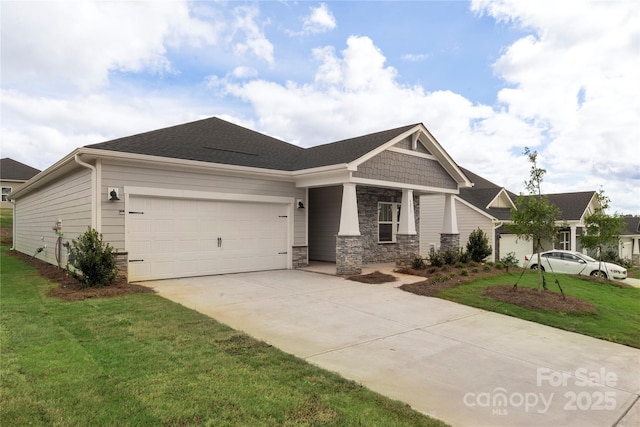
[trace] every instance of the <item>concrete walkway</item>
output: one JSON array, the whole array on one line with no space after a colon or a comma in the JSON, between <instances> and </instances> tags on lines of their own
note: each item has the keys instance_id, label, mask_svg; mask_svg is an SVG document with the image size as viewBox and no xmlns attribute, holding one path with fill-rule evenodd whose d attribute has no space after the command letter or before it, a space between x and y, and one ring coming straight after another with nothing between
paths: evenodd
<instances>
[{"instance_id":1,"label":"concrete walkway","mask_svg":"<svg viewBox=\"0 0 640 427\"><path fill-rule=\"evenodd\" d=\"M296 270L275 271L146 282L162 296L208 315L224 323L317 365L340 374L384 395L407 403L417 410L458 426L640 426L640 350L433 298L417 296L397 289L394 284L382 285L362 284L333 276Z\"/></svg>"}]
</instances>

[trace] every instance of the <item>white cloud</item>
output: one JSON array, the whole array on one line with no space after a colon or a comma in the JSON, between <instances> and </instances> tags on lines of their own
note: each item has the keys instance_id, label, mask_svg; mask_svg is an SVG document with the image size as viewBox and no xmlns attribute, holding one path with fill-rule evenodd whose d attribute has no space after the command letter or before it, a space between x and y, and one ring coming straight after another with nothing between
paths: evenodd
<instances>
[{"instance_id":1,"label":"white cloud","mask_svg":"<svg viewBox=\"0 0 640 427\"><path fill-rule=\"evenodd\" d=\"M236 54L241 56L250 53L270 64L274 63L274 48L272 44L266 37L262 29L257 22L260 13L256 7L248 7L242 6L234 9L235 20L233 24L233 40L238 33L243 35L243 40L233 43L233 49Z\"/></svg>"},{"instance_id":2,"label":"white cloud","mask_svg":"<svg viewBox=\"0 0 640 427\"><path fill-rule=\"evenodd\" d=\"M427 92L422 86L403 86L396 81L396 69L385 65L385 57L369 38L351 36L340 56L330 47L314 49L314 58L320 61L313 84L301 84L290 82L279 84L264 80L254 80L242 83L227 83L226 90L252 104L258 118L258 129L273 136L305 146L310 146L413 123L423 122L458 163L478 172L490 171L488 179L513 175L514 166L518 165L519 170L528 171L525 159L511 153L511 149L525 142L534 147L540 138L539 129L504 112L496 112L490 106L475 105L462 96L449 91ZM525 177L516 176L509 183L518 185Z\"/></svg>"},{"instance_id":3,"label":"white cloud","mask_svg":"<svg viewBox=\"0 0 640 427\"><path fill-rule=\"evenodd\" d=\"M503 22L510 22L524 29L529 29L531 34L513 43L494 64L495 72L511 85L498 93L498 100L508 108L510 114L519 119L533 122L544 130L547 136L539 151L549 171L542 189L549 192L596 190L603 184L606 193L628 211L640 212L640 165L636 147L640 139L640 112L637 101L640 96L638 41L640 36L640 7L637 2L622 1L606 2L524 2L512 0L474 1L471 8L479 13L486 13Z\"/></svg>"},{"instance_id":4,"label":"white cloud","mask_svg":"<svg viewBox=\"0 0 640 427\"><path fill-rule=\"evenodd\" d=\"M308 34L313 34L325 32L333 29L337 26L335 18L329 9L326 3L322 3L317 8L311 7L311 14L304 18L303 27L303 33Z\"/></svg>"},{"instance_id":5,"label":"white cloud","mask_svg":"<svg viewBox=\"0 0 640 427\"><path fill-rule=\"evenodd\" d=\"M405 54L401 56L403 60L411 62L420 62L424 61L429 58L430 55L426 54Z\"/></svg>"},{"instance_id":6,"label":"white cloud","mask_svg":"<svg viewBox=\"0 0 640 427\"><path fill-rule=\"evenodd\" d=\"M202 106L198 109L184 100L171 97L152 96L140 97L130 93L124 96L112 96L105 94L81 95L65 98L34 96L11 90L2 90L0 94L3 119L3 126L1 130L2 150L2 157L10 157L42 170L77 148L83 146L198 119L204 116L196 111L206 111Z\"/></svg>"},{"instance_id":7,"label":"white cloud","mask_svg":"<svg viewBox=\"0 0 640 427\"><path fill-rule=\"evenodd\" d=\"M107 84L110 71L138 72L143 70L162 73L171 71L171 65L165 56L167 43L213 44L217 39L216 31L212 26L190 17L186 1L158 2L84 2L3 2L1 18L2 28L2 72L3 86L14 86L60 87L65 85L86 90Z\"/></svg>"}]
</instances>

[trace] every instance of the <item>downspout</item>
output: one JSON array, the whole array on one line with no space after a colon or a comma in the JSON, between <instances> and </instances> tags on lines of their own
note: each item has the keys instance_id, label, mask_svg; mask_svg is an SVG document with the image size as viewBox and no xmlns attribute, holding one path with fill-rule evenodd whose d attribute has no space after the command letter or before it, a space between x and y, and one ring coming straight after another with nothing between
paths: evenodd
<instances>
[{"instance_id":1,"label":"downspout","mask_svg":"<svg viewBox=\"0 0 640 427\"><path fill-rule=\"evenodd\" d=\"M498 221L492 220L493 224L493 231L492 235L493 245L493 260L494 262L498 262L499 260L497 256L496 255L497 240L496 239L496 230L504 225L504 221Z\"/></svg>"},{"instance_id":2,"label":"downspout","mask_svg":"<svg viewBox=\"0 0 640 427\"><path fill-rule=\"evenodd\" d=\"M10 202L12 205L12 219L13 217L12 226L12 245L11 250L14 250L16 245L16 209L15 200L11 199Z\"/></svg>"},{"instance_id":3,"label":"downspout","mask_svg":"<svg viewBox=\"0 0 640 427\"><path fill-rule=\"evenodd\" d=\"M97 172L96 167L90 164L84 162L80 159L78 154L75 154L74 161L81 166L82 166L91 170L91 228L95 230L97 229L97 220L96 222L97 214L97 201L98 193L96 189L97 185Z\"/></svg>"}]
</instances>

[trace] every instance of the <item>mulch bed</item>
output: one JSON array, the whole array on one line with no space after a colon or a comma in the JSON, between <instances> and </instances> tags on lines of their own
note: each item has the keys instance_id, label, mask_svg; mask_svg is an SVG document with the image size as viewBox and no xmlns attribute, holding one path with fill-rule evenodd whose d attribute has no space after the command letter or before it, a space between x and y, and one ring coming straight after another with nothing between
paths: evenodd
<instances>
[{"instance_id":1,"label":"mulch bed","mask_svg":"<svg viewBox=\"0 0 640 427\"><path fill-rule=\"evenodd\" d=\"M395 276L379 272L380 271L375 271L375 272L363 275L356 275L348 277L349 280L351 280L363 283L372 284L379 284L392 282L397 280Z\"/></svg>"},{"instance_id":2,"label":"mulch bed","mask_svg":"<svg viewBox=\"0 0 640 427\"><path fill-rule=\"evenodd\" d=\"M593 304L584 300L566 294L564 300L561 293L548 290L539 290L531 288L523 287L514 288L513 285L498 285L484 289L482 295L487 296L496 300L536 310L548 310L569 313L575 312L588 313L592 313L597 309Z\"/></svg>"},{"instance_id":3,"label":"mulch bed","mask_svg":"<svg viewBox=\"0 0 640 427\"><path fill-rule=\"evenodd\" d=\"M591 313L596 310L595 305L567 294L564 300L559 292L547 290L539 291L533 288L521 287L514 289L512 285L498 285L485 288L481 295L486 296L495 300L535 310L548 310L569 313ZM505 270L492 269L487 271L482 268L475 272L469 272L468 276L456 275L452 278L449 273L459 271L453 268L449 270L435 269L427 267L427 269L416 270L409 268L402 269L403 273L416 275L427 279L423 281L399 286L402 290L423 296L436 297L440 291L457 286L462 286L466 283L480 279L504 274ZM522 270L515 269L515 274Z\"/></svg>"},{"instance_id":4,"label":"mulch bed","mask_svg":"<svg viewBox=\"0 0 640 427\"><path fill-rule=\"evenodd\" d=\"M57 297L67 301L77 301L92 298L113 297L141 293L151 293L156 292L152 289L141 285L127 283L125 277L118 277L111 285L100 287L82 288L77 280L69 276L66 270L14 250L6 252L18 259L22 260L36 268L40 275L60 285L48 291L48 296Z\"/></svg>"}]
</instances>

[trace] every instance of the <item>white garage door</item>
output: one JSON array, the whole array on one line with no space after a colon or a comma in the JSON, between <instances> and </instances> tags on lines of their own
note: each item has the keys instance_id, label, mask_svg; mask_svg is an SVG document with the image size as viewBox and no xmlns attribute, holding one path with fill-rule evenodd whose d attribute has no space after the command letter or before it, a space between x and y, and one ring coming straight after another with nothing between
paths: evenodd
<instances>
[{"instance_id":1,"label":"white garage door","mask_svg":"<svg viewBox=\"0 0 640 427\"><path fill-rule=\"evenodd\" d=\"M280 204L195 200L131 196L127 213L127 249L129 253L129 281L136 281L276 269L288 268L288 228L287 205Z\"/></svg>"},{"instance_id":2,"label":"white garage door","mask_svg":"<svg viewBox=\"0 0 640 427\"><path fill-rule=\"evenodd\" d=\"M518 239L516 235L508 234L501 234L500 239L500 258L506 257L510 252L514 252L518 261L518 266L522 267L524 262L524 256L532 254L532 243L528 240Z\"/></svg>"}]
</instances>

